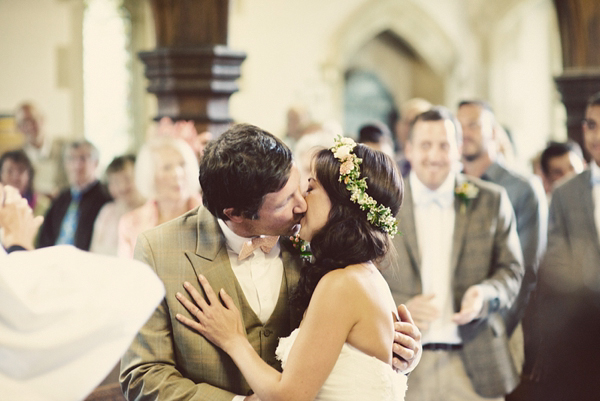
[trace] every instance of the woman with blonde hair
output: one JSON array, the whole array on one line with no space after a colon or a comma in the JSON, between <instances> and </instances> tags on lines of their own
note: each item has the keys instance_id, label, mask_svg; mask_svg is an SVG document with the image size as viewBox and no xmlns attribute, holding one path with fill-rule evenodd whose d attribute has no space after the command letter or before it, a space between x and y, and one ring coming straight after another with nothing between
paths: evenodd
<instances>
[{"instance_id":1,"label":"woman with blonde hair","mask_svg":"<svg viewBox=\"0 0 600 401\"><path fill-rule=\"evenodd\" d=\"M190 146L183 140L165 136L152 138L143 145L137 157L135 168L135 177L136 185L141 194L148 200L144 205L124 215L119 222L119 235L118 256L133 257L134 250L137 237L140 233L172 219L198 206L202 203L199 192L198 171L198 164L196 156Z\"/></svg>"}]
</instances>

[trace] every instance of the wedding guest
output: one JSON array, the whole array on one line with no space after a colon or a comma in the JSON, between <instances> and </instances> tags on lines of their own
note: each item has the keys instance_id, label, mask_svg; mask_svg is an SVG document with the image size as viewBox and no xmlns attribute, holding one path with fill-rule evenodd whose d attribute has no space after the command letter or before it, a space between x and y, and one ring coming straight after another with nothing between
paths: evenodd
<instances>
[{"instance_id":1,"label":"wedding guest","mask_svg":"<svg viewBox=\"0 0 600 401\"><path fill-rule=\"evenodd\" d=\"M44 222L41 228L38 246L43 247L60 244L69 244L83 250L89 250L95 220L101 208L111 199L97 178L97 170L99 158L98 149L90 142L85 140L73 141L66 147L64 155L64 164L69 183L69 188L65 189L52 203L50 208L46 214Z\"/></svg>"},{"instance_id":2,"label":"wedding guest","mask_svg":"<svg viewBox=\"0 0 600 401\"><path fill-rule=\"evenodd\" d=\"M376 121L364 125L359 128L357 142L362 143L371 148L382 152L393 158L394 156L391 132L385 124Z\"/></svg>"},{"instance_id":3,"label":"wedding guest","mask_svg":"<svg viewBox=\"0 0 600 401\"><path fill-rule=\"evenodd\" d=\"M50 138L44 131L44 119L41 113L33 103L27 102L20 105L15 112L15 117L18 131L24 135L25 139L25 144L23 148L28 157L32 163L36 172L35 179L33 185L34 191L53 197L57 196L58 192L69 184L63 165L64 141Z\"/></svg>"},{"instance_id":4,"label":"wedding guest","mask_svg":"<svg viewBox=\"0 0 600 401\"><path fill-rule=\"evenodd\" d=\"M589 99L582 124L584 145L591 157L590 167L555 188L550 207L548 249L540 269L539 300L537 307L539 315L539 332L543 336L540 347L540 355L536 364L541 379L536 400L552 401L565 400L596 400L600 391L600 369L594 357L600 354L600 258L600 91ZM562 352L568 343L567 352Z\"/></svg>"},{"instance_id":5,"label":"wedding guest","mask_svg":"<svg viewBox=\"0 0 600 401\"><path fill-rule=\"evenodd\" d=\"M226 305L221 304L209 283L200 275L200 282L210 304L187 282L184 286L194 301L181 294L176 295L190 313L176 315L177 319L222 348L233 360L260 399L293 401L361 401L365 400L403 401L406 388L406 376L392 370L393 324L397 308L388 286L376 265L388 252L391 238L398 233L395 217L402 203L403 193L402 179L392 158L348 138L338 137L332 147L321 150L314 156L308 190L305 195L307 207L298 236L310 246L311 259L302 270L298 286L292 296L292 305L304 316L300 327L288 337L280 338L276 353L283 366L283 373L278 372L259 357L246 337L237 303L222 290L218 293ZM368 178L368 187L360 186L363 178Z\"/></svg>"},{"instance_id":6,"label":"wedding guest","mask_svg":"<svg viewBox=\"0 0 600 401\"><path fill-rule=\"evenodd\" d=\"M534 353L529 352L535 341L530 332L530 321L532 317L526 314L528 304L536 284L539 264L546 247L547 213L547 203L544 198L543 189L539 181L533 181L521 176L500 163L498 144L498 139L502 131L498 130L495 116L487 103L476 100L461 101L456 115L461 124L463 133L462 158L464 173L502 186L506 191L512 205L516 219L516 227L520 242L525 272L517 299L512 306L503 313L506 323L507 334L515 348L524 350L523 375L528 377L533 366Z\"/></svg>"},{"instance_id":7,"label":"wedding guest","mask_svg":"<svg viewBox=\"0 0 600 401\"><path fill-rule=\"evenodd\" d=\"M263 360L280 370L280 365L274 356L278 338L289 335L301 319L301 315L290 309L289 296L297 285L300 271L299 255L290 242L278 237L294 234L306 210L306 203L299 190L300 178L289 148L279 139L255 126L240 124L234 126L209 144L199 167L204 206L197 208L174 220L141 234L136 246L135 257L150 264L161 277L167 288L167 295L148 322L141 330L122 360L120 382L127 400L143 400L148 398L176 400L258 400L230 358L222 351L184 326L174 323L176 314L186 311L174 295L181 290L181 283L186 280L199 289L197 275L202 273L213 287L223 288L240 303L246 335ZM418 330L409 322L396 323L395 366L407 371L419 357ZM261 248L249 248L254 237L256 242L269 242ZM239 259L243 247L248 257Z\"/></svg>"},{"instance_id":8,"label":"wedding guest","mask_svg":"<svg viewBox=\"0 0 600 401\"><path fill-rule=\"evenodd\" d=\"M127 155L114 158L107 167L105 172L106 176L108 191L114 200L107 203L101 209L95 222L90 250L92 252L116 256L118 247L118 227L121 217L125 214L143 205L145 200L136 187L135 182L134 168L136 159L134 155Z\"/></svg>"},{"instance_id":9,"label":"wedding guest","mask_svg":"<svg viewBox=\"0 0 600 401\"><path fill-rule=\"evenodd\" d=\"M500 186L461 174L455 169L460 159L461 129L451 113L443 107L434 107L416 118L406 143L406 155L413 168L405 182L405 200L398 216L400 236L394 237L399 271L383 270L397 304L405 303L423 336L423 354L420 364L409 376L406 400L411 401L427 401L501 400L520 383L516 358L523 350L509 350L505 324L502 314L512 306L517 296L523 275L522 256L512 207L504 189Z\"/></svg>"},{"instance_id":10,"label":"wedding guest","mask_svg":"<svg viewBox=\"0 0 600 401\"><path fill-rule=\"evenodd\" d=\"M150 139L140 149L135 166L135 184L139 191L147 200L145 204L123 215L118 225L118 256L132 258L137 238L139 234L151 228L173 219L198 206L202 203L197 179L198 173L198 162L195 154L189 145L181 139L163 136Z\"/></svg>"},{"instance_id":11,"label":"wedding guest","mask_svg":"<svg viewBox=\"0 0 600 401\"><path fill-rule=\"evenodd\" d=\"M547 195L551 195L555 187L566 180L582 172L585 166L585 161L581 149L577 143L573 142L567 142L563 143L557 142L550 142L541 154L540 163L544 185Z\"/></svg>"},{"instance_id":12,"label":"wedding guest","mask_svg":"<svg viewBox=\"0 0 600 401\"><path fill-rule=\"evenodd\" d=\"M35 216L43 216L49 207L51 202L50 198L43 194L34 191L33 185L35 174L33 166L26 153L22 150L16 150L3 153L0 159L0 183L6 185L10 185L18 189L22 197L26 199Z\"/></svg>"}]
</instances>

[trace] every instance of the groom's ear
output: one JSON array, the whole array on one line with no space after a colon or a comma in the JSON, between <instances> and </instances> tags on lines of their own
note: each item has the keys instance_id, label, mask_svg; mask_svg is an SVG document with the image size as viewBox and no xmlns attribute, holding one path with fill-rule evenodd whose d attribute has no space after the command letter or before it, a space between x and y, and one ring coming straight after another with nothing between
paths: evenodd
<instances>
[{"instance_id":1,"label":"groom's ear","mask_svg":"<svg viewBox=\"0 0 600 401\"><path fill-rule=\"evenodd\" d=\"M244 219L244 218L240 212L234 208L225 208L227 209L223 209L223 214L228 217L228 219L232 221L234 223L241 223Z\"/></svg>"}]
</instances>

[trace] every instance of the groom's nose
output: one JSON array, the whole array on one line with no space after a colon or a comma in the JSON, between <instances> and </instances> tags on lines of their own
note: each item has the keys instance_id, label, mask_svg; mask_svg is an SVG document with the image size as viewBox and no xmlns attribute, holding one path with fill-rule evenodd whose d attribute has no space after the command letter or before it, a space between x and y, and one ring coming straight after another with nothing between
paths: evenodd
<instances>
[{"instance_id":1,"label":"groom's nose","mask_svg":"<svg viewBox=\"0 0 600 401\"><path fill-rule=\"evenodd\" d=\"M307 208L307 204L299 189L295 195L295 201L296 203L293 209L293 213L296 215L303 214L306 212Z\"/></svg>"}]
</instances>

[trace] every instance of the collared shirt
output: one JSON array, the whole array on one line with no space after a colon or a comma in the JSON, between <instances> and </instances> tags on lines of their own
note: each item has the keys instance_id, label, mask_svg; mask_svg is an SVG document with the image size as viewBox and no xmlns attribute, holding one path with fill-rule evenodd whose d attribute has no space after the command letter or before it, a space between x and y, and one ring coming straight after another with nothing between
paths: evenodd
<instances>
[{"instance_id":1,"label":"collared shirt","mask_svg":"<svg viewBox=\"0 0 600 401\"><path fill-rule=\"evenodd\" d=\"M281 284L283 276L283 263L280 257L280 247L278 242L268 254L258 249L249 257L241 261L237 259L244 243L253 239L245 238L234 233L225 222L219 219L218 222L225 237L230 264L249 305L263 324L267 322L274 310L279 297Z\"/></svg>"},{"instance_id":2,"label":"collared shirt","mask_svg":"<svg viewBox=\"0 0 600 401\"><path fill-rule=\"evenodd\" d=\"M436 294L432 301L441 313L439 318L431 323L429 329L423 332L422 343L449 343L453 344L462 342L458 332L458 326L451 321L453 313L451 257L455 219L454 194L456 176L452 172L437 190L431 191L420 182L415 173L411 172L409 176L413 199L417 240L421 257L421 277L423 294ZM429 201L429 198L438 196L441 195L441 200Z\"/></svg>"},{"instance_id":3,"label":"collared shirt","mask_svg":"<svg viewBox=\"0 0 600 401\"><path fill-rule=\"evenodd\" d=\"M594 219L596 226L597 232L600 233L600 168L596 162L592 162L590 166L591 173L592 187L592 195L594 206Z\"/></svg>"}]
</instances>

